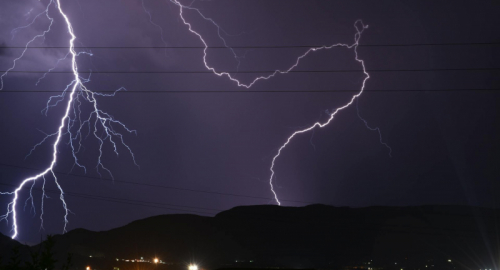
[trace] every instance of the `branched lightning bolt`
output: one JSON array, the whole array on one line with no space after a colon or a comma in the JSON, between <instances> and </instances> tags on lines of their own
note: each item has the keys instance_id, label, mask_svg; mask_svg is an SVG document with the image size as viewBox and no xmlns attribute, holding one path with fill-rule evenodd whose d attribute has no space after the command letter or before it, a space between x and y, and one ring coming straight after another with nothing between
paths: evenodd
<instances>
[{"instance_id":1,"label":"branched lightning bolt","mask_svg":"<svg viewBox=\"0 0 500 270\"><path fill-rule=\"evenodd\" d=\"M236 35L232 35L230 34L226 31L217 23L211 18L210 17L206 17L200 10L191 6L183 6L176 0L169 0L178 6L179 4L181 8L180 13L181 11L180 16L182 19L184 24L186 24L186 21L183 16L182 11L183 8L196 11L204 20L209 22L217 28L217 33L220 40L222 40L223 44L226 48L230 50L238 64L236 68L238 71L241 64L241 60L240 59L245 57L246 53L242 56L238 56L234 49L228 45L225 39L222 35L223 34L227 36L238 36ZM203 41L204 44L206 48L205 49L205 54L204 58L205 62L205 67L206 65L207 67L205 57L206 59L206 54L207 44ZM190 29L191 31L191 25L189 25Z\"/></svg>"},{"instance_id":2,"label":"branched lightning bolt","mask_svg":"<svg viewBox=\"0 0 500 270\"><path fill-rule=\"evenodd\" d=\"M328 125L334 118L337 113L348 107L363 93L366 82L370 77L365 67L364 61L360 59L357 50L361 36L364 30L368 28L368 25L364 25L361 20L357 20L354 24L356 31L353 44L348 44L338 43L328 46L323 46L310 48L304 53L298 57L293 65L287 69L283 70L276 70L272 73L270 75L257 77L249 83L246 84L233 77L229 72L218 72L215 68L210 66L207 61L207 54L208 44L203 38L201 34L194 30L191 24L184 18L184 9L195 10L205 18L198 9L183 5L177 0L169 0L179 7L179 15L183 22L188 28L189 31L198 37L204 46L203 55L203 62L206 68L211 71L216 75L220 77L225 77L234 82L240 87L250 88L256 83L261 80L267 80L279 74L287 74L298 66L301 60L311 53L323 50L327 50L339 47L343 47L349 49L353 49L355 54L355 60L362 65L362 71L365 76L362 82L361 88L359 92L351 98L349 102L343 106L338 108L329 114L328 120L322 123L316 122L307 128L296 131L289 136L283 145L282 144L277 153L272 160L270 170L271 174L269 179L269 183L271 191L277 204L281 205L274 187L273 182L275 175L274 167L277 159L281 153L296 135L308 132L317 127L322 128ZM389 155L391 154L392 150L387 144L382 141L382 136L379 128L371 128L366 121L360 115L358 109L358 116L365 124L368 129L378 131L380 138L380 142L390 150ZM219 37L222 38L219 33Z\"/></svg>"},{"instance_id":3,"label":"branched lightning bolt","mask_svg":"<svg viewBox=\"0 0 500 270\"><path fill-rule=\"evenodd\" d=\"M3 77L16 67L16 63L23 57L31 44L36 40L44 37L51 29L55 19L48 15L50 10L53 5L63 19L69 34L69 50L63 58L58 59L55 65L38 80L37 84L64 59L70 58L73 78L60 95L50 97L42 113L47 114L49 109L66 100L66 105L64 113L60 120L60 124L56 132L46 135L43 140L32 148L28 156L39 146L50 139L55 138L52 148L52 158L48 167L40 173L22 180L19 186L12 192L1 192L0 195L13 195L12 201L8 204L6 213L0 216L0 220L7 220L12 217L12 238L16 237L18 233L17 206L21 190L31 181L30 196L25 202L25 207L30 199L34 211L34 204L32 190L37 180L43 180L40 217L41 223L40 229L43 229L44 201L47 197L44 190L47 177L51 177L59 190L59 198L65 211L63 232L66 231L70 211L66 202L63 189L53 170L58 160L58 148L65 135L69 135L68 145L71 147L75 165L81 168L86 172L88 168L79 162L77 155L83 147L82 141L92 133L99 143L99 153L97 162L95 166L96 170L100 175L100 170L104 170L112 176L111 171L102 164L103 147L106 142L110 142L115 153L119 155L117 142L126 147L136 165L135 157L131 149L124 141L123 135L117 131L117 127L129 133L137 132L128 128L121 122L117 120L110 114L105 112L98 108L97 97L112 97L119 91L126 89L122 87L111 94L105 94L91 91L85 85L91 78L81 78L78 70L77 57L82 54L91 55L87 52L76 52L74 44L76 37L70 20L63 10L60 0L50 0L43 12L37 15L30 24L13 30L12 34L35 23L37 19L45 16L50 22L49 27L41 34L35 36L27 43L20 56L14 59L12 67L0 76L0 91L4 86ZM82 105L85 101L92 107L87 117L82 116L83 112ZM86 137L82 133L84 129L88 130Z\"/></svg>"},{"instance_id":4,"label":"branched lightning bolt","mask_svg":"<svg viewBox=\"0 0 500 270\"><path fill-rule=\"evenodd\" d=\"M53 18L49 16L49 9L54 2L54 0L50 0L49 4L47 5L45 10L41 13L37 15L31 23L25 26L14 29L12 33L13 37L16 32L24 28L31 26L37 19L43 15L47 16L46 17L50 22L50 23L47 29L43 31L44 32L40 34L35 36L29 41L27 43L20 56L13 60L13 65L8 69L1 75L0 76L0 90L3 90L4 86L4 82L3 79L8 73L14 69L15 69L17 61L19 61L25 54L28 49L29 46L35 41L40 38L45 38L45 35L50 31L53 24L54 20Z\"/></svg>"},{"instance_id":5,"label":"branched lightning bolt","mask_svg":"<svg viewBox=\"0 0 500 270\"><path fill-rule=\"evenodd\" d=\"M231 51L235 60L237 61L237 69L238 71L241 64L241 59L246 57L246 51L243 56L239 56L234 49L228 45L223 35L230 36L239 36L230 34L226 31L218 24L211 18L204 15L199 9L195 8L190 5L188 6L182 5L178 2L174 0L167 0L168 3L169 1L186 9L192 10L198 13L205 21L209 22L217 28L217 33L219 38L223 43L224 46ZM160 35L161 40L166 47L167 43L164 38L163 33L163 28L157 23L153 19L153 17L149 9L146 7L145 0L141 0L142 7L145 13L148 15L149 21L152 25L159 29ZM186 22L183 17L183 23L187 23Z\"/></svg>"},{"instance_id":6,"label":"branched lightning bolt","mask_svg":"<svg viewBox=\"0 0 500 270\"><path fill-rule=\"evenodd\" d=\"M316 122L312 125L304 129L296 131L289 136L286 141L279 149L277 153L273 158L271 164L270 170L271 174L269 180L270 187L273 194L276 202L281 205L273 185L273 179L275 175L274 167L276 160L280 155L281 153L296 135L300 134L305 133L312 130L317 127L322 128L328 125L334 118L338 112L347 108L363 93L365 86L366 82L370 77L367 71L363 60L359 58L357 49L359 44L359 41L363 32L369 26L364 24L359 19L354 25L356 29L355 40L354 44L350 45L344 44L336 44L337 47L340 46L346 47L354 50L355 56L355 60L361 64L363 72L365 76L362 82L361 88L359 92L350 99L348 103L334 110L329 116L328 120L322 123Z\"/></svg>"},{"instance_id":7,"label":"branched lightning bolt","mask_svg":"<svg viewBox=\"0 0 500 270\"><path fill-rule=\"evenodd\" d=\"M218 72L215 68L210 66L207 61L207 55L208 45L201 34L194 30L191 24L185 19L184 14L184 9L194 10L201 14L199 10L191 7L183 5L177 0L169 0L173 3L179 7L179 15L184 24L187 26L189 31L198 37L204 46L203 55L203 61L205 68L212 72L216 75L220 77L226 77L230 80L234 82L240 87L250 88L257 82L261 80L266 80L271 78L279 74L284 74L288 73L296 67L297 67L301 59L307 56L311 52L324 49L329 49L338 46L348 46L344 44L337 44L330 46L325 46L314 48L309 49L302 55L298 57L294 65L292 65L289 69L285 70L275 70L272 74L265 76L261 76L257 77L251 82L247 84L241 82L237 79L233 77L230 73L226 72ZM210 21L216 25L219 30L220 28L214 21L210 19ZM223 38L219 35L220 38L224 40ZM225 40L224 43L227 47ZM207 18L204 15L203 18Z\"/></svg>"},{"instance_id":8,"label":"branched lightning bolt","mask_svg":"<svg viewBox=\"0 0 500 270\"><path fill-rule=\"evenodd\" d=\"M16 68L16 64L25 54L31 44L39 38L44 38L51 29L54 19L49 16L49 9L54 5L59 13L64 19L70 36L68 53L56 62L55 66L46 73L38 80L37 84L62 61L70 57L73 79L59 95L51 97L42 113L47 114L49 108L53 107L66 100L66 110L60 121L60 125L56 132L49 134L39 143L34 146L30 154L40 145L49 139L55 137L50 165L45 170L38 174L25 179L21 183L13 192L2 192L1 195L14 195L13 199L7 206L7 213L0 216L0 220L7 220L11 215L13 222L12 229L14 238L18 235L17 214L16 209L19 193L27 183L32 182L30 190L30 196L25 202L25 206L30 199L34 209L33 197L31 191L36 181L42 178L43 182L40 220L43 229L44 199L47 198L43 189L46 183L47 178L50 174L61 193L59 197L65 211L63 232L67 227L69 210L64 197L64 192L53 170L57 162L57 149L63 137L69 134L69 144L72 150L75 165L87 171L85 166L79 162L77 155L83 147L82 140L93 134L99 143L99 152L96 169L100 175L99 169L106 171L111 175L111 171L102 164L103 144L108 141L113 146L114 152L118 155L117 141L129 150L135 165L135 157L129 146L124 142L123 135L115 130L116 126L130 133L136 133L135 130L128 129L123 123L117 120L111 115L99 109L97 105L96 96L106 97L114 95L125 88L118 89L112 94L101 94L87 89L84 84L91 79L81 78L78 72L77 58L82 52L76 52L74 44L76 37L71 23L61 6L60 0L50 0L44 11L34 17L31 23L25 26L14 29L12 35L19 31L32 25L35 21L44 16L50 21L48 28L41 34L35 36L27 43L20 56L13 61L13 65L0 76L0 91L4 86L3 78L12 70ZM228 72L218 71L207 63L207 54L208 46L201 34L194 30L191 24L184 17L184 10L194 10L205 20L217 27L219 37L227 48L229 48L240 66L240 58L232 48L228 46L221 33L228 35L214 20L203 15L198 9L181 4L178 0L167 0L179 7L179 16L190 32L198 37L204 46L203 55L204 67L219 77L225 77L235 83L240 87L249 88L259 81L269 79L281 74L287 74L298 66L301 60L313 52L341 47L354 50L356 61L361 64L364 77L360 91L350 99L348 103L329 114L328 120L322 123L316 122L307 128L296 131L288 137L285 143L281 146L271 162L269 184L277 204L281 205L273 185L275 163L280 154L296 135L308 132L317 127L323 128L332 121L337 113L348 107L363 93L366 82L370 77L366 70L364 61L358 57L357 50L362 33L367 27L359 19L354 25L356 31L354 44L337 43L329 46L312 47L297 58L294 64L287 69L282 70L278 69L269 75L257 77L249 83L243 83L234 77ZM141 0L144 11L149 15L150 23L160 28L162 41L166 44L161 27L153 21L151 13L147 9L143 0ZM82 103L87 102L93 107L87 118L82 116ZM367 123L359 114L358 109L358 115L369 129L378 131L381 143L390 149L388 145L382 142L380 129L369 127ZM88 132L85 138L82 133L85 128ZM101 129L102 135L98 134Z\"/></svg>"}]
</instances>

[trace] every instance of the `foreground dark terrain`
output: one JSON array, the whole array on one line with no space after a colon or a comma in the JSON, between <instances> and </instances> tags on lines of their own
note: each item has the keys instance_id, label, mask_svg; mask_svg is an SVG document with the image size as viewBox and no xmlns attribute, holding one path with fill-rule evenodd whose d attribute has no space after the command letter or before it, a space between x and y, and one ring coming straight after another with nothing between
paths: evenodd
<instances>
[{"instance_id":1,"label":"foreground dark terrain","mask_svg":"<svg viewBox=\"0 0 500 270\"><path fill-rule=\"evenodd\" d=\"M220 213L214 217L205 217L193 215L162 215L136 221L119 228L100 232L78 229L54 237L56 244L54 250L60 263L64 262L67 252L74 253L73 269L84 269L88 265L93 269L187 269L188 263L197 263L203 269L271 267L291 268L356 269L495 269L498 258L499 237L498 224L498 210L461 206L380 207L354 208L313 205L302 207L282 207L265 205L238 207ZM20 244L3 235L0 240L3 262L7 260L12 246ZM28 247L20 248L24 257L28 255ZM161 259L161 263L153 264L153 258ZM136 262L142 258L145 262Z\"/></svg>"}]
</instances>

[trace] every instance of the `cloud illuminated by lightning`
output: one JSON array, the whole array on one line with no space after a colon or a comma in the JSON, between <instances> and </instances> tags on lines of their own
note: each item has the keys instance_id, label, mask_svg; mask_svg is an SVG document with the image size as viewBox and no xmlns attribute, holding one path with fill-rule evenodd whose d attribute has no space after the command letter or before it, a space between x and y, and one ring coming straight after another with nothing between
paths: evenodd
<instances>
[{"instance_id":1,"label":"cloud illuminated by lightning","mask_svg":"<svg viewBox=\"0 0 500 270\"><path fill-rule=\"evenodd\" d=\"M55 19L48 14L52 7L62 17L69 35L69 49L66 55L58 60L54 66L38 80L37 84L62 61L69 57L71 61L71 67L73 78L60 95L50 97L45 108L42 112L46 114L50 108L56 106L60 103L66 102L64 113L60 120L60 124L56 132L46 135L43 140L32 148L28 156L39 146L50 139L55 138L52 147L52 157L47 168L40 173L24 179L13 192L4 192L0 194L13 196L12 201L8 204L6 213L0 216L0 220L12 219L12 239L18 235L18 224L17 209L20 193L24 186L31 182L30 195L25 202L25 206L30 199L34 211L32 188L38 180L43 180L41 208L41 228L43 228L44 201L47 197L44 190L47 178L52 178L60 193L59 198L64 209L64 225L63 232L65 232L68 222L68 215L70 211L64 197L64 191L53 170L58 161L58 148L64 136L68 137L68 143L71 147L75 165L87 171L86 166L80 163L77 155L83 147L82 141L91 134L97 139L99 147L99 154L95 168L100 175L100 170L106 171L112 176L111 171L102 164L101 160L104 145L107 141L112 145L114 152L118 155L117 142L127 149L132 156L133 162L137 165L134 155L129 146L124 141L123 135L116 130L117 127L129 133L137 132L128 128L121 122L117 120L111 115L99 109L97 97L107 97L114 96L117 92L126 89L120 88L111 94L103 94L89 90L85 85L91 79L79 77L77 58L81 54L92 55L86 52L77 52L74 45L76 37L70 20L64 11L60 0L50 0L44 11L35 16L30 24L12 30L13 35L19 31L32 25L39 19L45 16L50 22L49 27L40 34L35 36L28 42L20 55L13 60L13 65L0 76L0 91L5 87L3 79L11 71L16 68L16 63L24 56L30 45L38 39L43 39L50 32ZM86 113L82 107L85 103L90 109L90 113ZM87 136L83 135L84 130L88 131Z\"/></svg>"}]
</instances>

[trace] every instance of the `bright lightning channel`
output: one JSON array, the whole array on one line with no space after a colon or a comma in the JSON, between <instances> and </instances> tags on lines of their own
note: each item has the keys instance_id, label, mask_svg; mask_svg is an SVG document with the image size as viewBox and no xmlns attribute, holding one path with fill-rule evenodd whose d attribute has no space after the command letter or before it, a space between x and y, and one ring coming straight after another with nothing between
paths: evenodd
<instances>
[{"instance_id":1,"label":"bright lightning channel","mask_svg":"<svg viewBox=\"0 0 500 270\"><path fill-rule=\"evenodd\" d=\"M71 63L74 79L67 86L61 95L51 97L43 111L47 112L49 108L55 106L64 99L69 91L66 109L57 132L48 135L39 143L34 146L30 153L50 137L56 137L53 147L53 153L50 165L41 173L25 179L21 183L13 192L2 192L1 195L14 195L13 200L7 205L7 213L0 216L0 220L7 220L12 215L13 223L12 228L13 232L12 239L18 235L17 214L16 209L19 193L26 184L31 182L30 195L25 204L30 200L33 206L33 197L31 193L33 186L38 179L43 179L43 189L46 182L46 176L52 175L55 183L60 191L60 199L65 210L63 231L66 230L69 210L65 201L63 189L59 183L53 169L57 162L57 148L63 136L69 134L69 140L76 166L81 167L86 171L86 167L80 164L76 155L82 147L82 129L87 126L90 134L92 116L96 118L93 127L93 133L99 142L99 154L96 168L99 173L99 168L113 175L101 162L102 150L105 140L109 140L113 146L114 152L118 155L116 143L113 138L118 138L122 144L127 148L136 164L134 155L130 148L123 140L123 135L115 131L111 124L119 125L129 133L135 133L135 130L130 130L122 123L116 120L110 115L98 109L96 96L112 96L123 88L116 90L113 94L107 95L91 91L83 85L90 80L81 78L78 72L77 58L82 52L75 52L74 43L76 39L71 22L61 7L60 0L50 0L45 10L36 16L30 24L17 28L12 31L13 38L17 32L34 24L36 20L44 15L50 22L49 27L42 33L32 38L26 45L20 56L13 61L13 66L0 76L0 91L4 88L3 78L16 67L16 63L23 57L31 44L39 38L44 38L51 29L54 19L48 15L51 5L55 5L59 14L63 17L70 35L69 45L69 51L64 58L58 59L56 65L71 55ZM277 204L282 205L274 189L273 181L275 174L274 168L276 160L284 149L296 135L310 131L317 127L323 128L332 121L337 113L348 107L363 93L366 82L370 77L365 68L364 61L359 58L357 50L362 33L368 26L363 24L361 20L356 21L354 25L356 31L354 44L339 43L328 46L313 47L298 57L293 65L285 70L276 70L269 75L257 77L249 83L242 83L227 72L219 72L207 63L207 53L208 45L203 38L184 17L184 10L194 10L205 20L210 22L217 27L219 36L227 48L231 50L239 66L240 61L234 50L228 46L222 36L221 31L227 34L217 23L210 18L204 16L198 9L181 4L178 0L168 0L179 7L179 16L190 32L198 37L204 46L203 55L203 63L208 70L220 77L225 77L234 82L240 87L250 88L259 81L269 79L279 74L286 74L295 69L303 58L313 52L341 47L355 50L355 60L360 63L363 69L364 77L360 91L350 99L348 103L332 112L326 122L316 122L308 128L296 131L289 136L273 158L270 169L271 174L269 180L271 191ZM88 119L82 121L81 116L82 99L93 104L93 110L89 115ZM382 142L380 128L371 128L360 115L358 110L358 115L363 121L368 129L378 131L381 143L391 150L387 144ZM166 45L161 27L153 22L151 14L146 8L142 0L143 8L150 18L150 22L161 30L162 40ZM42 188L41 226L43 227L43 200L46 196ZM102 127L105 132L104 138L97 134L98 126ZM78 121L80 125L74 133L71 129ZM78 139L78 147L72 143ZM38 80L37 84L45 77L47 73ZM56 99L56 103L52 104L52 99ZM54 69L51 68L48 73Z\"/></svg>"},{"instance_id":2,"label":"bright lightning channel","mask_svg":"<svg viewBox=\"0 0 500 270\"><path fill-rule=\"evenodd\" d=\"M220 77L225 77L237 84L237 86L249 89L257 82L263 80L267 80L279 74L287 74L298 66L301 60L311 53L323 50L327 50L339 47L342 47L353 50L355 54L355 59L362 67L362 71L364 75L361 86L360 91L349 100L349 102L333 111L325 122L316 122L307 128L296 131L289 136L285 142L278 150L277 154L273 157L270 168L270 173L269 183L271 191L277 204L282 205L274 188L273 181L275 174L274 167L277 159L281 153L296 135L308 132L317 127L322 128L326 126L333 120L337 113L351 106L352 104L364 91L366 82L370 77L365 67L364 61L360 59L357 51L360 39L364 30L368 28L368 25L364 25L362 21L358 20L353 24L356 31L353 44L336 43L336 44L310 48L296 59L295 63L287 69L283 70L278 69L269 75L265 76L259 76L249 83L244 84L227 72L218 72L215 68L210 66L207 61L207 53L208 45L201 34L193 29L192 25L185 19L184 14L185 9L197 11L206 21L207 19L198 9L181 4L178 0L169 0L179 7L179 16L190 32L198 37L204 46L203 55L203 62L207 70L211 71L216 75ZM378 127L374 128L370 127L365 119L361 117L358 106L357 108L358 116L369 130L378 131L380 137L380 141L385 147L389 149L389 155L391 155L392 150L388 144L383 142L381 132ZM220 38L224 41L224 45L228 47L225 41L220 34L220 27L211 19L209 20L217 27Z\"/></svg>"},{"instance_id":3,"label":"bright lightning channel","mask_svg":"<svg viewBox=\"0 0 500 270\"><path fill-rule=\"evenodd\" d=\"M129 146L124 142L123 135L114 129L118 127L129 133L137 132L128 128L121 122L117 120L111 115L98 108L96 96L107 97L114 96L118 91L126 90L122 87L111 94L104 94L92 91L85 87L85 83L89 82L90 78L81 78L78 70L77 57L81 54L92 55L87 52L76 52L74 45L76 38L71 22L62 7L61 0L50 0L44 11L35 16L30 24L12 30L13 39L16 33L31 26L39 19L45 16L50 22L48 28L28 41L21 54L13 60L13 65L0 76L0 91L4 88L3 78L11 71L16 68L16 63L24 56L30 45L38 39L44 39L51 30L54 20L50 15L50 11L53 6L64 20L68 32L70 36L68 53L62 58L57 60L56 65L70 56L73 79L59 95L50 97L45 108L42 112L46 114L50 108L55 106L67 99L64 115L60 118L60 124L56 132L46 135L44 139L32 148L28 156L39 146L50 138L56 137L52 147L52 158L48 167L40 173L24 179L13 192L0 192L1 195L10 195L14 197L8 205L6 213L0 216L0 220L12 219L12 239L18 236L18 226L17 210L19 195L24 186L31 182L30 195L25 202L25 208L29 200L34 211L32 190L37 180L43 180L42 189L41 214L40 213L41 227L43 229L44 199L48 198L45 193L45 186L47 177L51 177L59 190L59 198L65 211L63 234L66 230L70 211L65 200L64 192L53 170L58 160L58 148L65 135L69 135L69 144L72 150L75 165L81 168L86 172L87 168L79 162L77 155L83 147L82 141L92 133L99 143L99 154L95 169L100 174L100 169L107 172L112 177L111 171L102 164L101 159L105 142L109 141L118 156L117 142L121 143L129 152L135 165L136 163L134 155ZM82 105L86 101L92 109L87 118L82 117L83 110ZM51 71L56 67L53 67L38 80L37 85ZM89 134L85 136L81 133L87 128ZM97 134L100 129L103 134Z\"/></svg>"}]
</instances>

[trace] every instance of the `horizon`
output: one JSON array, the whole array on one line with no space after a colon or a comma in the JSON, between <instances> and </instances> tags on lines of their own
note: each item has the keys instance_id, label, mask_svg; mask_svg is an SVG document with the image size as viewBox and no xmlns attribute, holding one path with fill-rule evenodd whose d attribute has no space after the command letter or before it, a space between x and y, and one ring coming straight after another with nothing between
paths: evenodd
<instances>
[{"instance_id":1,"label":"horizon","mask_svg":"<svg viewBox=\"0 0 500 270\"><path fill-rule=\"evenodd\" d=\"M172 0L102 1L26 0L1 2L0 11L0 177L0 232L22 242L40 242L40 234L59 234L79 228L102 232L144 218L171 213L188 213L211 216L234 207L267 204L295 207L313 204L338 205L354 208L375 206L463 205L499 209L500 99L499 60L500 9L494 0L441 2L437 1L316 1L288 0L266 1L241 0L207 1Z\"/></svg>"},{"instance_id":2,"label":"horizon","mask_svg":"<svg viewBox=\"0 0 500 270\"><path fill-rule=\"evenodd\" d=\"M106 232L128 226L133 223L139 222L160 217L171 216L193 216L205 218L217 218L215 216L224 212L235 211L239 208L259 208L263 207L288 208L302 208L323 207L323 206L340 209L352 209L354 210L359 209L382 208L404 209L417 208L427 208L438 207L461 208L489 210L500 210L500 208L492 208L480 206L460 205L420 205L398 206L388 206L378 205L359 207L337 206L322 204L315 204L300 206L281 206L269 204L263 204L259 205L249 205L237 206L217 213L213 216L206 216L198 214L188 213L169 213L151 216L131 221L127 223L119 225L116 227L109 228L102 230L92 230L84 228L74 228L63 234L52 234L52 236L61 236L76 231L83 231L95 233L102 232ZM43 239L45 235L41 232L40 235L40 241L33 243L22 243L13 238L11 240L31 247L36 246L43 242ZM466 213L466 215L477 215L477 213ZM0 232L0 235L10 238L9 235L5 235Z\"/></svg>"},{"instance_id":3,"label":"horizon","mask_svg":"<svg viewBox=\"0 0 500 270\"><path fill-rule=\"evenodd\" d=\"M112 230L95 232L84 229L75 229L63 235L54 235L49 238L55 244L52 251L60 267L67 253L73 254L73 269L115 269L161 269L182 270L193 264L202 269L357 269L361 266L382 269L413 269L427 265L436 269L496 269L497 253L500 247L496 242L486 241L500 235L497 227L500 209L493 210L480 207L462 206L427 206L350 208L317 205L312 207L282 207L270 205L240 207L216 218L187 214L171 214L152 217L134 222ZM38 251L47 244L48 240L37 246L21 246L24 262L29 261L29 253ZM0 241L0 248L8 254L7 246L17 241L4 236L7 241Z\"/></svg>"}]
</instances>

